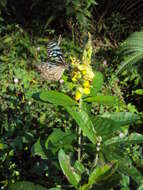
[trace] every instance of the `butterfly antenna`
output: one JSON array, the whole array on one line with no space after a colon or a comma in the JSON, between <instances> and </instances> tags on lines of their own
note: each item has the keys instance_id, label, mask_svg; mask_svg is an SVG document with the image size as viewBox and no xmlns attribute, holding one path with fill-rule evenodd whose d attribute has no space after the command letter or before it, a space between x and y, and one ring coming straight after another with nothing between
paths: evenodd
<instances>
[{"instance_id":1,"label":"butterfly antenna","mask_svg":"<svg viewBox=\"0 0 143 190\"><path fill-rule=\"evenodd\" d=\"M58 44L59 46L62 40L62 37L60 33L58 40Z\"/></svg>"}]
</instances>

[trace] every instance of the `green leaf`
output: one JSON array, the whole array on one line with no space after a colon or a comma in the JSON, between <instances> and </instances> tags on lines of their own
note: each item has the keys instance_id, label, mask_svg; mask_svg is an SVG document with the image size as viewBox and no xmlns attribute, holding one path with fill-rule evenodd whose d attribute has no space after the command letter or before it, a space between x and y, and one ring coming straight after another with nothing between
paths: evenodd
<instances>
[{"instance_id":1,"label":"green leaf","mask_svg":"<svg viewBox=\"0 0 143 190\"><path fill-rule=\"evenodd\" d=\"M36 184L32 183L34 182L24 181L20 181L13 184L11 184L8 186L8 190L48 190L48 189L40 185Z\"/></svg>"},{"instance_id":2,"label":"green leaf","mask_svg":"<svg viewBox=\"0 0 143 190\"><path fill-rule=\"evenodd\" d=\"M71 107L66 107L66 108L70 115L71 115L78 125L82 130L85 136L87 136L92 143L95 144L96 144L96 130L95 132L93 124L88 114L83 110L81 109L83 108Z\"/></svg>"},{"instance_id":3,"label":"green leaf","mask_svg":"<svg viewBox=\"0 0 143 190\"><path fill-rule=\"evenodd\" d=\"M89 178L88 183L92 188L92 185L98 183L107 179L117 170L118 166L117 162L112 163L114 164L107 164L103 166L97 166L90 175Z\"/></svg>"},{"instance_id":4,"label":"green leaf","mask_svg":"<svg viewBox=\"0 0 143 190\"><path fill-rule=\"evenodd\" d=\"M75 169L70 165L70 159L65 153L62 149L61 149L58 154L58 157L60 165L63 171L63 172L67 178L70 183L77 189L78 187L78 185L81 179L81 176L80 175L76 173Z\"/></svg>"},{"instance_id":5,"label":"green leaf","mask_svg":"<svg viewBox=\"0 0 143 190\"><path fill-rule=\"evenodd\" d=\"M3 41L4 44L9 44L13 41L12 37L8 36L5 36L4 40Z\"/></svg>"},{"instance_id":6,"label":"green leaf","mask_svg":"<svg viewBox=\"0 0 143 190\"><path fill-rule=\"evenodd\" d=\"M76 161L74 167L81 175L85 170L85 167L84 166L80 161Z\"/></svg>"},{"instance_id":7,"label":"green leaf","mask_svg":"<svg viewBox=\"0 0 143 190\"><path fill-rule=\"evenodd\" d=\"M55 91L43 91L45 92L41 92L40 95L40 99L45 102L49 102L53 104L64 106L72 106L77 105L77 102L73 100L73 99L66 95L62 93Z\"/></svg>"},{"instance_id":8,"label":"green leaf","mask_svg":"<svg viewBox=\"0 0 143 190\"><path fill-rule=\"evenodd\" d=\"M109 178L101 183L97 184L94 186L96 188L93 190L110 190L120 186L121 176L119 173L114 173L114 175L113 175Z\"/></svg>"},{"instance_id":9,"label":"green leaf","mask_svg":"<svg viewBox=\"0 0 143 190\"><path fill-rule=\"evenodd\" d=\"M72 143L76 137L74 133L69 130L68 130L65 132L61 131L61 129L55 129L49 136L46 141L45 143L45 147L48 149L51 149L53 152L54 153L60 149L61 148L70 148Z\"/></svg>"},{"instance_id":10,"label":"green leaf","mask_svg":"<svg viewBox=\"0 0 143 190\"><path fill-rule=\"evenodd\" d=\"M139 89L135 90L135 93L139 95L143 95L143 89Z\"/></svg>"},{"instance_id":11,"label":"green leaf","mask_svg":"<svg viewBox=\"0 0 143 190\"><path fill-rule=\"evenodd\" d=\"M122 138L118 136L114 137L105 141L104 144L104 146L109 146L118 144L119 146L119 144L128 143L128 137L122 137Z\"/></svg>"},{"instance_id":12,"label":"green leaf","mask_svg":"<svg viewBox=\"0 0 143 190\"><path fill-rule=\"evenodd\" d=\"M105 146L106 147L102 147L102 151L106 159L110 162L114 161L112 160L116 160L119 162L117 163L124 164L131 164L132 162L128 155L127 155L126 151L123 150L127 150L122 146L112 145L107 147Z\"/></svg>"},{"instance_id":13,"label":"green leaf","mask_svg":"<svg viewBox=\"0 0 143 190\"><path fill-rule=\"evenodd\" d=\"M139 185L143 184L143 177L141 173L134 167L132 166L120 165L119 170L120 168L120 171L124 173L124 174L129 176L135 181L137 181L135 182Z\"/></svg>"},{"instance_id":14,"label":"green leaf","mask_svg":"<svg viewBox=\"0 0 143 190\"><path fill-rule=\"evenodd\" d=\"M39 138L36 143L32 146L31 150L33 155L37 155L41 157L43 159L47 159L47 157L43 150L43 149L40 142L40 138Z\"/></svg>"},{"instance_id":15,"label":"green leaf","mask_svg":"<svg viewBox=\"0 0 143 190\"><path fill-rule=\"evenodd\" d=\"M84 101L89 102L95 102L99 104L108 105L114 105L118 103L118 101L117 97L110 96L106 96L100 95L98 96L85 98Z\"/></svg>"},{"instance_id":16,"label":"green leaf","mask_svg":"<svg viewBox=\"0 0 143 190\"><path fill-rule=\"evenodd\" d=\"M4 144L0 143L0 150L3 150L4 148Z\"/></svg>"},{"instance_id":17,"label":"green leaf","mask_svg":"<svg viewBox=\"0 0 143 190\"><path fill-rule=\"evenodd\" d=\"M117 136L105 141L104 144L106 146L118 144L118 145L121 144L125 143L130 144L138 144L143 143L143 135L136 133L132 133L128 138L127 136L123 137Z\"/></svg>"},{"instance_id":18,"label":"green leaf","mask_svg":"<svg viewBox=\"0 0 143 190\"><path fill-rule=\"evenodd\" d=\"M87 190L91 189L98 190L110 190L115 188L116 190L116 187L120 185L121 177L119 173L118 174L114 173L115 174L111 176L113 177L109 177L107 180L101 182L100 184L100 182L94 185L94 188L90 188L90 185L89 184L85 184L78 189L81 190Z\"/></svg>"},{"instance_id":19,"label":"green leaf","mask_svg":"<svg viewBox=\"0 0 143 190\"><path fill-rule=\"evenodd\" d=\"M121 126L118 122L115 122L115 121L108 118L98 117L94 117L92 120L93 123L96 131L97 132L97 136L103 136L101 137L105 140L106 139L108 139L112 137L112 134L113 136L115 132L120 130Z\"/></svg>"},{"instance_id":20,"label":"green leaf","mask_svg":"<svg viewBox=\"0 0 143 190\"><path fill-rule=\"evenodd\" d=\"M123 174L122 175L121 186L123 186L123 188L121 189L127 188L128 189L129 188L130 180L129 176L127 176Z\"/></svg>"},{"instance_id":21,"label":"green leaf","mask_svg":"<svg viewBox=\"0 0 143 190\"><path fill-rule=\"evenodd\" d=\"M90 186L89 184L85 184L83 185L78 189L81 190L89 190Z\"/></svg>"},{"instance_id":22,"label":"green leaf","mask_svg":"<svg viewBox=\"0 0 143 190\"><path fill-rule=\"evenodd\" d=\"M0 3L0 4L2 7L6 7L7 3L7 0L1 0Z\"/></svg>"},{"instance_id":23,"label":"green leaf","mask_svg":"<svg viewBox=\"0 0 143 190\"><path fill-rule=\"evenodd\" d=\"M134 144L138 144L143 143L143 135L138 133L132 133L129 137L129 142Z\"/></svg>"},{"instance_id":24,"label":"green leaf","mask_svg":"<svg viewBox=\"0 0 143 190\"><path fill-rule=\"evenodd\" d=\"M122 48L123 53L126 59L124 60L122 64L120 64L120 65L116 72L117 75L121 73L124 69L129 68L129 66L132 66L143 59L143 31L138 32L132 33L130 37L123 43Z\"/></svg>"},{"instance_id":25,"label":"green leaf","mask_svg":"<svg viewBox=\"0 0 143 190\"><path fill-rule=\"evenodd\" d=\"M102 115L102 117L109 118L117 122L121 125L126 125L133 124L139 120L140 120L140 117L136 114L128 112L120 112L116 113L106 113Z\"/></svg>"},{"instance_id":26,"label":"green leaf","mask_svg":"<svg viewBox=\"0 0 143 190\"><path fill-rule=\"evenodd\" d=\"M143 190L143 184L142 185L141 184L137 190Z\"/></svg>"},{"instance_id":27,"label":"green leaf","mask_svg":"<svg viewBox=\"0 0 143 190\"><path fill-rule=\"evenodd\" d=\"M104 80L103 81L103 76L101 72L95 72L95 73L92 83L91 90L91 94L90 92L91 96L96 96L99 91L101 90Z\"/></svg>"}]
</instances>

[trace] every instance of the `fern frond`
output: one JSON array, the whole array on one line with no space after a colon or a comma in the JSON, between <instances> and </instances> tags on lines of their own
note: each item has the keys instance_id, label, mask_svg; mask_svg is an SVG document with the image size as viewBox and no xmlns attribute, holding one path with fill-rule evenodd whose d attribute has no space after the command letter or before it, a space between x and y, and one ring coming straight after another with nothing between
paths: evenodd
<instances>
[{"instance_id":1,"label":"fern frond","mask_svg":"<svg viewBox=\"0 0 143 190\"><path fill-rule=\"evenodd\" d=\"M122 71L128 67L133 65L142 60L143 58L143 31L139 31L141 32L136 32L134 33L123 43L122 50L124 56L127 56L126 60L123 62L121 64L117 70L116 73L116 75L120 74L121 72Z\"/></svg>"}]
</instances>

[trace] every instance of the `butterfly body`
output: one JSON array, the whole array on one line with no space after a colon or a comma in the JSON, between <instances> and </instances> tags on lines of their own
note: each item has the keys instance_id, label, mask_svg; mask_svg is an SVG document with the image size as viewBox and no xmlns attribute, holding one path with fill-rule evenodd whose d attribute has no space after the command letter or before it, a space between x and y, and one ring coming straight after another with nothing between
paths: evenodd
<instances>
[{"instance_id":1,"label":"butterfly body","mask_svg":"<svg viewBox=\"0 0 143 190\"><path fill-rule=\"evenodd\" d=\"M48 60L47 62L43 62L41 63L36 65L37 70L41 73L44 79L49 80L58 81L61 77L63 74L63 73L68 67L65 62L65 60L62 52L61 51L60 47L59 46L56 42L49 42L47 46L47 54Z\"/></svg>"}]
</instances>

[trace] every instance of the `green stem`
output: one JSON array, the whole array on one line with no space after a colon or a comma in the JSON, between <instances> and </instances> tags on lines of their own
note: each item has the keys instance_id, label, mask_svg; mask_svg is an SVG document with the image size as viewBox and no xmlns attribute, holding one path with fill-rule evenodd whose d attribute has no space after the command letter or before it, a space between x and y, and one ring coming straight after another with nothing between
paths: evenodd
<instances>
[{"instance_id":1,"label":"green stem","mask_svg":"<svg viewBox=\"0 0 143 190\"><path fill-rule=\"evenodd\" d=\"M81 145L81 128L78 128L78 161L82 160L81 159L81 147L80 149Z\"/></svg>"},{"instance_id":2,"label":"green stem","mask_svg":"<svg viewBox=\"0 0 143 190\"><path fill-rule=\"evenodd\" d=\"M81 141L82 135L82 131L80 127L78 127L78 161L81 161ZM82 99L80 99L79 106L79 111L81 109L82 105Z\"/></svg>"},{"instance_id":3,"label":"green stem","mask_svg":"<svg viewBox=\"0 0 143 190\"><path fill-rule=\"evenodd\" d=\"M96 156L94 160L94 168L97 164L98 160L98 154L96 154Z\"/></svg>"}]
</instances>

